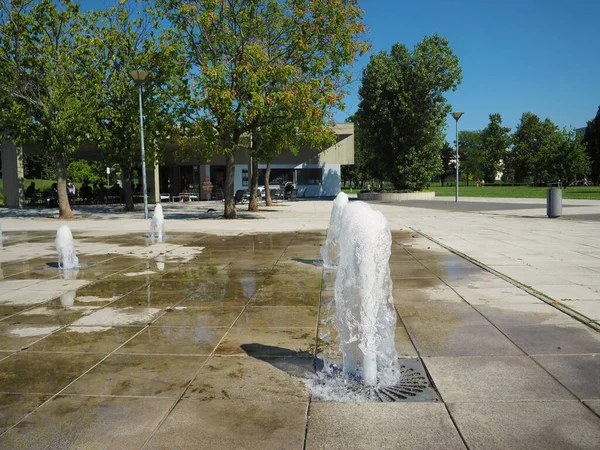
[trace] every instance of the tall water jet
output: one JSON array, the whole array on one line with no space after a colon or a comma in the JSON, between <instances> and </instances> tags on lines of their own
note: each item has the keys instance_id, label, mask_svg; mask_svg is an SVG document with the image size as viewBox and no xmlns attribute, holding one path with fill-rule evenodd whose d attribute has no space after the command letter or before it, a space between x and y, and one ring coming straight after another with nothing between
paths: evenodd
<instances>
[{"instance_id":1,"label":"tall water jet","mask_svg":"<svg viewBox=\"0 0 600 450\"><path fill-rule=\"evenodd\" d=\"M320 252L323 259L324 267L328 269L334 269L337 267L339 260L339 233L342 214L344 209L348 203L348 197L344 192L340 192L334 200L330 218L330 225L328 230L325 244L321 248Z\"/></svg>"},{"instance_id":2,"label":"tall water jet","mask_svg":"<svg viewBox=\"0 0 600 450\"><path fill-rule=\"evenodd\" d=\"M159 242L164 242L164 217L162 207L160 203L158 203L155 208L152 219L151 224L151 238Z\"/></svg>"},{"instance_id":3,"label":"tall water jet","mask_svg":"<svg viewBox=\"0 0 600 450\"><path fill-rule=\"evenodd\" d=\"M386 384L397 380L390 380L397 365L397 355L394 339L394 332L396 324L396 314L393 302L389 260L391 253L391 234L387 220L383 214L374 210L365 202L352 202L343 209L338 232L339 248L339 262L335 285L335 325L338 332L343 362L342 371L345 376L360 379L365 385L376 386L379 382Z\"/></svg>"},{"instance_id":4,"label":"tall water jet","mask_svg":"<svg viewBox=\"0 0 600 450\"><path fill-rule=\"evenodd\" d=\"M62 225L58 230L56 236L55 243L58 254L58 267L61 269L74 269L79 266L79 262L75 253L74 242L70 228L66 225Z\"/></svg>"}]
</instances>

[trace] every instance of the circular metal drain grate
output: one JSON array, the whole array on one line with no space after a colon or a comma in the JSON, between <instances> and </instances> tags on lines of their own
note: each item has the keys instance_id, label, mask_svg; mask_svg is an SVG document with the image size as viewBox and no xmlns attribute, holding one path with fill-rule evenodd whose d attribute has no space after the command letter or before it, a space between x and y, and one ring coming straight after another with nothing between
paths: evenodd
<instances>
[{"instance_id":1,"label":"circular metal drain grate","mask_svg":"<svg viewBox=\"0 0 600 450\"><path fill-rule=\"evenodd\" d=\"M352 384L349 388L358 394L367 398L371 401L378 402L391 402L417 400L426 390L430 389L430 385L426 376L410 367L400 366L400 378L398 382L393 385L387 386L373 387L358 383Z\"/></svg>"},{"instance_id":2,"label":"circular metal drain grate","mask_svg":"<svg viewBox=\"0 0 600 450\"><path fill-rule=\"evenodd\" d=\"M339 365L335 367L334 374L327 374L317 369L317 376L310 385L315 399L322 401L351 402L434 402L440 400L438 394L431 383L423 366L419 359L400 359L398 363L398 374L397 381L390 385L370 386L366 385L359 379L354 379L341 376Z\"/></svg>"}]
</instances>

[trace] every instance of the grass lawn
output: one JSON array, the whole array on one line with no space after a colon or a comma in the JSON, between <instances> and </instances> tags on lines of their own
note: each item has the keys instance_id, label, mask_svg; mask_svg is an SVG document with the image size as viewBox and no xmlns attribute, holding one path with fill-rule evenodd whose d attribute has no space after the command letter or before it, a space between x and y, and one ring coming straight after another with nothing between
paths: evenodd
<instances>
[{"instance_id":1,"label":"grass lawn","mask_svg":"<svg viewBox=\"0 0 600 450\"><path fill-rule=\"evenodd\" d=\"M487 186L483 187L469 186L459 186L459 197L483 197L506 198L546 198L547 187L511 186L500 186ZM573 186L563 190L562 197L565 199L589 199L600 200L600 186ZM446 196L455 197L455 186L431 186L429 191L434 191L438 197L442 197Z\"/></svg>"}]
</instances>

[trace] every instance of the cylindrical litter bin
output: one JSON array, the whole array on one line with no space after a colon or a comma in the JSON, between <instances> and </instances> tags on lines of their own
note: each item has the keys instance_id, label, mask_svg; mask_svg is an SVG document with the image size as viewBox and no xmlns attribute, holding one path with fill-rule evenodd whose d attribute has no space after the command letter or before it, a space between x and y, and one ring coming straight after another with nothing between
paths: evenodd
<instances>
[{"instance_id":1,"label":"cylindrical litter bin","mask_svg":"<svg viewBox=\"0 0 600 450\"><path fill-rule=\"evenodd\" d=\"M547 217L552 218L560 217L562 213L562 189L558 188L551 188L547 190Z\"/></svg>"}]
</instances>

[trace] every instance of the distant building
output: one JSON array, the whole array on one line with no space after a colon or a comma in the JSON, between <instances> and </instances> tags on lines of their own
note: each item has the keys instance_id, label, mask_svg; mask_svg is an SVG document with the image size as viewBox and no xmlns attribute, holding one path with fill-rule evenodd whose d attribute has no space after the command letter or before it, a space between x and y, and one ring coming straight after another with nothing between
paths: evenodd
<instances>
[{"instance_id":1,"label":"distant building","mask_svg":"<svg viewBox=\"0 0 600 450\"><path fill-rule=\"evenodd\" d=\"M341 165L354 165L354 125L350 123L340 123L333 126L338 140L332 147L319 150L304 147L295 155L289 150L272 159L270 181L286 182L291 181L296 185L299 197L335 197L341 190ZM148 198L150 202L160 201L161 197L166 198L179 195L184 189L196 191L201 199L207 198L201 188L208 177L214 187L213 199L218 194L224 183L225 175L225 157L219 154L208 161L199 159L183 162L177 159L174 145L168 145L164 152L164 162L147 169ZM5 206L24 206L23 152L39 153L42 149L34 145L18 148L10 141L3 141L1 154L3 173ZM240 147L235 156L234 190L247 189L249 180L248 173L249 156L247 149ZM93 144L81 148L76 157L83 159L94 160L100 157L98 150ZM259 185L264 183L265 164L259 164Z\"/></svg>"}]
</instances>

